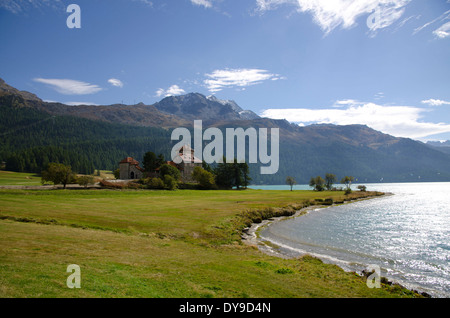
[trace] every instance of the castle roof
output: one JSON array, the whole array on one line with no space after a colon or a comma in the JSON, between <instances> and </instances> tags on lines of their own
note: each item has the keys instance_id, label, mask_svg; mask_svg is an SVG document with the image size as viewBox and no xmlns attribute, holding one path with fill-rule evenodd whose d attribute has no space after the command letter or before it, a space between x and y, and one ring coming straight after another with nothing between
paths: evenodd
<instances>
[{"instance_id":1,"label":"castle roof","mask_svg":"<svg viewBox=\"0 0 450 318\"><path fill-rule=\"evenodd\" d=\"M129 163L131 165L139 165L139 162L138 161L131 157L128 157L124 159L119 163L123 164L121 163Z\"/></svg>"},{"instance_id":2,"label":"castle roof","mask_svg":"<svg viewBox=\"0 0 450 318\"><path fill-rule=\"evenodd\" d=\"M190 147L187 145L185 145L179 149L179 156L185 164L186 163L202 163L202 160L201 160L194 155L194 150Z\"/></svg>"}]
</instances>

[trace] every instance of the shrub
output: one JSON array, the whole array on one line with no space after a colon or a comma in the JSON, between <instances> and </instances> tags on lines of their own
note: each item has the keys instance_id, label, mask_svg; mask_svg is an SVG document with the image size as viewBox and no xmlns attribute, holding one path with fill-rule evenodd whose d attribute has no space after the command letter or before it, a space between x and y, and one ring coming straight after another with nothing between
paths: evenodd
<instances>
[{"instance_id":1,"label":"shrub","mask_svg":"<svg viewBox=\"0 0 450 318\"><path fill-rule=\"evenodd\" d=\"M215 183L215 179L214 175L210 172L207 171L200 167L195 167L192 176L196 182L197 181L202 189L212 189L217 188Z\"/></svg>"},{"instance_id":2,"label":"shrub","mask_svg":"<svg viewBox=\"0 0 450 318\"><path fill-rule=\"evenodd\" d=\"M94 177L92 176L81 176L77 178L77 182L80 186L84 186L86 189L89 184L94 184Z\"/></svg>"},{"instance_id":3,"label":"shrub","mask_svg":"<svg viewBox=\"0 0 450 318\"><path fill-rule=\"evenodd\" d=\"M140 181L148 188L151 189L164 189L165 187L165 185L162 179L160 178L147 178Z\"/></svg>"},{"instance_id":4,"label":"shrub","mask_svg":"<svg viewBox=\"0 0 450 318\"><path fill-rule=\"evenodd\" d=\"M168 174L167 173L164 177L164 184L166 189L171 190L176 190L178 187L178 181L172 176Z\"/></svg>"},{"instance_id":5,"label":"shrub","mask_svg":"<svg viewBox=\"0 0 450 318\"><path fill-rule=\"evenodd\" d=\"M357 187L361 192L365 192L367 189L368 188L364 185L360 185Z\"/></svg>"},{"instance_id":6,"label":"shrub","mask_svg":"<svg viewBox=\"0 0 450 318\"><path fill-rule=\"evenodd\" d=\"M76 180L76 176L72 171L70 166L67 166L63 164L57 163L50 163L46 170L42 171L41 182L43 184L48 181L52 182L56 185L57 184L62 184L65 190L67 184L74 183Z\"/></svg>"},{"instance_id":7,"label":"shrub","mask_svg":"<svg viewBox=\"0 0 450 318\"><path fill-rule=\"evenodd\" d=\"M168 175L172 177L173 179L178 180L182 177L181 176L180 172L176 167L166 164L165 164L160 167L160 176L164 179L166 175Z\"/></svg>"}]
</instances>

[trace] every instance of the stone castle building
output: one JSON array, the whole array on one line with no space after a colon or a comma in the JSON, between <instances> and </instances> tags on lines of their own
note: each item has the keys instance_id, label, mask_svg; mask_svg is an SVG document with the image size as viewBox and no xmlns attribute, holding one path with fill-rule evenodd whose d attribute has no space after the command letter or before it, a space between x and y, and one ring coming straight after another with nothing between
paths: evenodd
<instances>
[{"instance_id":1,"label":"stone castle building","mask_svg":"<svg viewBox=\"0 0 450 318\"><path fill-rule=\"evenodd\" d=\"M180 171L181 177L181 181L186 182L194 182L192 175L194 168L198 166L202 168L202 161L196 157L195 158L194 150L185 144L184 146L179 149L177 157L181 158L181 162L178 164L172 161L165 162L168 164L175 167ZM122 180L133 180L140 179L147 176L157 177L159 175L159 171L157 170L151 173L146 173L143 168L139 167L139 162L131 157L127 157L119 163L119 172L120 170L119 178Z\"/></svg>"},{"instance_id":2,"label":"stone castle building","mask_svg":"<svg viewBox=\"0 0 450 318\"><path fill-rule=\"evenodd\" d=\"M128 157L124 159L119 163L119 169L120 173L119 175L119 179L124 180L130 180L141 179L144 175L144 169L139 166L139 162L132 158L132 157Z\"/></svg>"}]
</instances>

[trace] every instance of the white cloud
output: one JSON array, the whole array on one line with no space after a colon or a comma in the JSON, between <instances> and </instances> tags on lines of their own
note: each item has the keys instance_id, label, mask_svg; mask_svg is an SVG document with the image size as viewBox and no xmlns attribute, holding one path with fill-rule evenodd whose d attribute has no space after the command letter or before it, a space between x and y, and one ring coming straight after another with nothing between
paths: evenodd
<instances>
[{"instance_id":1,"label":"white cloud","mask_svg":"<svg viewBox=\"0 0 450 318\"><path fill-rule=\"evenodd\" d=\"M310 13L313 17L314 22L327 34L339 26L345 29L353 27L360 16L367 15L371 19L370 24L368 18L367 25L372 32L389 26L400 18L404 12L404 7L412 0L359 0L357 1L351 0L257 0L258 11L262 12L275 9L282 5L292 5L296 7L297 11L304 13Z\"/></svg>"},{"instance_id":2,"label":"white cloud","mask_svg":"<svg viewBox=\"0 0 450 318\"><path fill-rule=\"evenodd\" d=\"M427 100L423 100L422 103L431 106L435 106L450 105L450 102L436 99L431 99Z\"/></svg>"},{"instance_id":3,"label":"white cloud","mask_svg":"<svg viewBox=\"0 0 450 318\"><path fill-rule=\"evenodd\" d=\"M220 91L225 88L229 88L233 87L244 88L248 86L255 85L260 83L266 80L276 80L285 79L284 77L280 77L279 75L270 73L266 70L258 69L226 69L222 70L216 70L209 74L206 74L207 79L204 80L204 83L210 92L216 92Z\"/></svg>"},{"instance_id":4,"label":"white cloud","mask_svg":"<svg viewBox=\"0 0 450 318\"><path fill-rule=\"evenodd\" d=\"M165 90L161 88L156 91L156 96L158 97L160 97L165 96L163 97L174 96L183 94L187 93L184 90L177 85L173 85L166 90Z\"/></svg>"},{"instance_id":5,"label":"white cloud","mask_svg":"<svg viewBox=\"0 0 450 318\"><path fill-rule=\"evenodd\" d=\"M123 83L118 79L112 78L108 80L108 84L109 83L114 86L117 87L123 88L121 87L123 87Z\"/></svg>"},{"instance_id":6,"label":"white cloud","mask_svg":"<svg viewBox=\"0 0 450 318\"><path fill-rule=\"evenodd\" d=\"M414 30L413 34L416 34L429 26L439 21L443 21L450 18L450 10L448 10L438 17L431 21L426 23L423 25L415 29ZM437 31L436 29L435 32Z\"/></svg>"},{"instance_id":7,"label":"white cloud","mask_svg":"<svg viewBox=\"0 0 450 318\"><path fill-rule=\"evenodd\" d=\"M132 1L139 2L140 2L147 6L151 7L153 6L153 2L149 0L134 0Z\"/></svg>"},{"instance_id":8,"label":"white cloud","mask_svg":"<svg viewBox=\"0 0 450 318\"><path fill-rule=\"evenodd\" d=\"M68 79L53 79L35 78L34 81L46 84L58 92L65 95L80 95L93 94L98 92L102 90L102 88L96 85L80 81Z\"/></svg>"},{"instance_id":9,"label":"white cloud","mask_svg":"<svg viewBox=\"0 0 450 318\"><path fill-rule=\"evenodd\" d=\"M422 114L428 110L422 108L407 106L389 106L379 105L372 103L361 103L359 104L349 105L345 108L339 109L334 108L328 109L267 109L260 116L276 119L285 119L291 122L302 124L324 123L329 124L343 125L364 124L374 129L394 136L412 138L417 139L437 134L450 132L450 124L444 123L432 123L420 121Z\"/></svg>"},{"instance_id":10,"label":"white cloud","mask_svg":"<svg viewBox=\"0 0 450 318\"><path fill-rule=\"evenodd\" d=\"M63 102L63 104L70 106L78 106L82 105L93 106L97 106L99 105L91 102Z\"/></svg>"},{"instance_id":11,"label":"white cloud","mask_svg":"<svg viewBox=\"0 0 450 318\"><path fill-rule=\"evenodd\" d=\"M206 8L210 8L212 7L212 3L211 0L191 0L192 3L196 5L205 7Z\"/></svg>"},{"instance_id":12,"label":"white cloud","mask_svg":"<svg viewBox=\"0 0 450 318\"><path fill-rule=\"evenodd\" d=\"M433 30L433 34L439 38L443 39L444 38L450 37L450 22L447 22L440 27L434 31Z\"/></svg>"}]
</instances>

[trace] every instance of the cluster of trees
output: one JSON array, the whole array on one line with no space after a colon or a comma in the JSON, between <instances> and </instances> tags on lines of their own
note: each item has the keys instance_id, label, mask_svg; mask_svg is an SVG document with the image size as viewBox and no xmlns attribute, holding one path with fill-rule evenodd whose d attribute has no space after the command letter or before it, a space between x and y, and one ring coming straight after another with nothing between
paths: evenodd
<instances>
[{"instance_id":1,"label":"cluster of trees","mask_svg":"<svg viewBox=\"0 0 450 318\"><path fill-rule=\"evenodd\" d=\"M251 178L248 164L244 162L240 163L235 159L233 163L227 163L225 156L222 163L218 163L214 168L203 161L202 167L195 167L192 174L192 178L198 183L198 187L202 189L228 189L237 188L235 189L246 188L250 184ZM168 189L172 190L177 188L180 178L180 171L172 165L167 164L163 154L156 155L154 152L146 152L142 163L146 174L150 176L141 181L144 184L149 188L156 189ZM157 170L159 172L157 176L153 173Z\"/></svg>"},{"instance_id":2,"label":"cluster of trees","mask_svg":"<svg viewBox=\"0 0 450 318\"><path fill-rule=\"evenodd\" d=\"M242 187L246 189L251 180L249 168L248 164L244 162L239 164L235 158L234 163L227 163L225 156L222 163L218 163L214 168L203 161L202 167L195 167L192 174L192 178L198 183L199 188L204 189L230 189L234 188L239 189ZM160 175L148 178L144 182L149 188L161 188L172 189L176 188L180 179L180 173L178 169L166 163L163 154L156 155L154 152L148 152L144 154L143 164L143 168L148 175L152 175L157 169Z\"/></svg>"},{"instance_id":3,"label":"cluster of trees","mask_svg":"<svg viewBox=\"0 0 450 318\"><path fill-rule=\"evenodd\" d=\"M218 163L216 167L213 169L207 167L206 170L208 170L214 174L216 183L219 188L231 189L232 188L240 189L241 187L245 188L249 185L251 180L249 167L246 162L238 163L235 158L233 163L227 163L225 156L222 163Z\"/></svg>"},{"instance_id":4,"label":"cluster of trees","mask_svg":"<svg viewBox=\"0 0 450 318\"><path fill-rule=\"evenodd\" d=\"M333 186L338 180L335 174L327 173L323 179L321 176L311 177L309 184L315 191L322 191L326 190L331 191L337 189ZM346 176L341 179L341 184L344 184L346 193L351 193L351 185L355 178L351 176ZM292 191L294 185L297 183L294 177L288 176L286 179L286 184L290 186ZM364 191L366 190L366 187L361 185L357 187L359 190Z\"/></svg>"},{"instance_id":5,"label":"cluster of trees","mask_svg":"<svg viewBox=\"0 0 450 318\"><path fill-rule=\"evenodd\" d=\"M327 173L323 179L321 176L313 177L310 180L309 186L313 188L314 188L315 191L322 191L326 190L330 191L336 189L332 186L337 182L337 178L335 174ZM351 185L354 180L354 177L350 176L345 176L345 177L341 179L341 184L344 184L346 193L350 193L351 191Z\"/></svg>"},{"instance_id":6,"label":"cluster of trees","mask_svg":"<svg viewBox=\"0 0 450 318\"><path fill-rule=\"evenodd\" d=\"M62 184L64 189L66 188L67 184L72 184L76 183L87 188L88 185L94 183L94 177L87 175L82 176L78 176L72 171L71 166L58 163L49 163L46 169L42 171L41 180L42 184L45 184L47 182L51 182L56 185Z\"/></svg>"}]
</instances>

